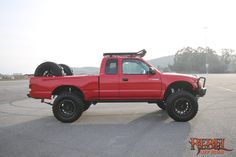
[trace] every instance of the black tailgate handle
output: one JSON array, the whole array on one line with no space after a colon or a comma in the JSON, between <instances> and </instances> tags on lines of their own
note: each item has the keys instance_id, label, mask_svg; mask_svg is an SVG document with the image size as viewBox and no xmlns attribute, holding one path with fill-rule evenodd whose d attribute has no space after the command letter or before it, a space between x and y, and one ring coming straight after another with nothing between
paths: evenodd
<instances>
[{"instance_id":1,"label":"black tailgate handle","mask_svg":"<svg viewBox=\"0 0 236 157\"><path fill-rule=\"evenodd\" d=\"M123 81L128 81L128 78L122 78Z\"/></svg>"}]
</instances>

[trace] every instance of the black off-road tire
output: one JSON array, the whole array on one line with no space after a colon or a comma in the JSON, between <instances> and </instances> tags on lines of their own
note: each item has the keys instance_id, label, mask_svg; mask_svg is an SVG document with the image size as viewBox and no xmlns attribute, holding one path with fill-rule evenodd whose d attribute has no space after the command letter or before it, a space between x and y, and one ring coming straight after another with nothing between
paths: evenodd
<instances>
[{"instance_id":1,"label":"black off-road tire","mask_svg":"<svg viewBox=\"0 0 236 157\"><path fill-rule=\"evenodd\" d=\"M91 105L91 102L85 102L84 105L84 111L88 110Z\"/></svg>"},{"instance_id":2,"label":"black off-road tire","mask_svg":"<svg viewBox=\"0 0 236 157\"><path fill-rule=\"evenodd\" d=\"M62 76L63 74L62 75L62 70L60 66L53 62L45 62L41 64L36 68L34 75L35 76L37 77L42 76Z\"/></svg>"},{"instance_id":3,"label":"black off-road tire","mask_svg":"<svg viewBox=\"0 0 236 157\"><path fill-rule=\"evenodd\" d=\"M53 104L52 111L53 109L53 113L55 117L55 118L64 123L70 123L76 121L82 114L84 110L84 104L80 97L79 97L72 93L68 92L63 92L65 93L60 94L55 100Z\"/></svg>"},{"instance_id":4,"label":"black off-road tire","mask_svg":"<svg viewBox=\"0 0 236 157\"><path fill-rule=\"evenodd\" d=\"M163 101L161 101L157 103L158 107L162 109L162 110L166 110L166 103Z\"/></svg>"},{"instance_id":5,"label":"black off-road tire","mask_svg":"<svg viewBox=\"0 0 236 157\"><path fill-rule=\"evenodd\" d=\"M59 64L59 66L61 66L65 74L69 76L69 75L73 75L73 73L71 69L68 65L63 64Z\"/></svg>"},{"instance_id":6,"label":"black off-road tire","mask_svg":"<svg viewBox=\"0 0 236 157\"><path fill-rule=\"evenodd\" d=\"M197 98L192 95L191 93L184 91L177 91L177 92L172 94L168 97L166 102L167 106L166 105L167 112L171 118L175 120L175 121L184 122L191 120L193 118L194 118L198 111L198 105Z\"/></svg>"}]
</instances>

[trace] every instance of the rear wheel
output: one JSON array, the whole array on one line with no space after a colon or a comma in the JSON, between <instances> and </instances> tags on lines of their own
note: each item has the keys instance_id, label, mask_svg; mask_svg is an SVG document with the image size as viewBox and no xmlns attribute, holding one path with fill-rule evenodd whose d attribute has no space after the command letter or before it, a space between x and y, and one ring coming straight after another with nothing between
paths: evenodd
<instances>
[{"instance_id":1,"label":"rear wheel","mask_svg":"<svg viewBox=\"0 0 236 157\"><path fill-rule=\"evenodd\" d=\"M190 120L193 118L194 118L198 111L198 105L197 98L192 95L191 93L184 91L178 91L178 92L171 94L167 99L167 103L166 108L167 106L167 111L170 117L176 121L178 121L185 122Z\"/></svg>"},{"instance_id":2,"label":"rear wheel","mask_svg":"<svg viewBox=\"0 0 236 157\"><path fill-rule=\"evenodd\" d=\"M85 102L84 105L84 111L88 110L91 105L91 102Z\"/></svg>"},{"instance_id":3,"label":"rear wheel","mask_svg":"<svg viewBox=\"0 0 236 157\"><path fill-rule=\"evenodd\" d=\"M82 100L77 96L72 93L68 92L66 92L61 94L60 94L55 100L53 104L52 111L53 109L53 113L55 117L55 118L62 122L66 123L70 123L75 121L81 116L83 111L84 111L84 105Z\"/></svg>"}]
</instances>

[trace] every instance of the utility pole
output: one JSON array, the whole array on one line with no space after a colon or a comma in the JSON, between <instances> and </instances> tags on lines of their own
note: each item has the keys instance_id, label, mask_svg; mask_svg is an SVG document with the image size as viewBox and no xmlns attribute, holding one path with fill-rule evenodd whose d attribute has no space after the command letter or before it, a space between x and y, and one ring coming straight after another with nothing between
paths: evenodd
<instances>
[{"instance_id":1,"label":"utility pole","mask_svg":"<svg viewBox=\"0 0 236 157\"><path fill-rule=\"evenodd\" d=\"M208 59L208 53L207 40L207 31L208 27L206 26L204 27L205 33L205 49L206 51L205 62L206 74L208 74L208 66L209 68Z\"/></svg>"}]
</instances>

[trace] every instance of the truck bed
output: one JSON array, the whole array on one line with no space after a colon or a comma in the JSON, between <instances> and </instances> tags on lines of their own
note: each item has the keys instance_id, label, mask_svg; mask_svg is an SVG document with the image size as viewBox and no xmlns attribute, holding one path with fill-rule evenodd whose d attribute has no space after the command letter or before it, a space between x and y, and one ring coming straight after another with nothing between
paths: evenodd
<instances>
[{"instance_id":1,"label":"truck bed","mask_svg":"<svg viewBox=\"0 0 236 157\"><path fill-rule=\"evenodd\" d=\"M87 75L83 75L79 76L64 76L54 77L56 76L50 77L32 77L30 80L30 90L31 88L30 94L29 92L30 97L38 99L51 99L53 92L58 88L63 86L67 86L76 87L82 90L85 97L85 99L98 99L99 97L99 76L97 75L85 76Z\"/></svg>"}]
</instances>

